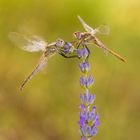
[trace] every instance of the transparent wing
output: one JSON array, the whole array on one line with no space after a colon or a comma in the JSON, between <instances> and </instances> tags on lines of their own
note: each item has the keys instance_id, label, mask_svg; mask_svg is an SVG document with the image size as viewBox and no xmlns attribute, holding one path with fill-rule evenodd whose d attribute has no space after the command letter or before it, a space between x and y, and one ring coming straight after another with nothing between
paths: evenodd
<instances>
[{"instance_id":1,"label":"transparent wing","mask_svg":"<svg viewBox=\"0 0 140 140\"><path fill-rule=\"evenodd\" d=\"M95 29L94 29L88 25L87 24L79 15L78 18L81 23L86 31L89 32L94 35L94 34L98 33L104 35L108 35L110 31L110 29L108 25L101 25Z\"/></svg>"},{"instance_id":2,"label":"transparent wing","mask_svg":"<svg viewBox=\"0 0 140 140\"><path fill-rule=\"evenodd\" d=\"M48 58L43 56L42 56L39 62L35 68L31 73L22 83L20 87L20 90L22 90L25 85L26 85L28 81L32 79L33 77L34 76L46 65L47 61Z\"/></svg>"},{"instance_id":3,"label":"transparent wing","mask_svg":"<svg viewBox=\"0 0 140 140\"><path fill-rule=\"evenodd\" d=\"M95 32L93 31L95 30L88 25L87 24L80 16L77 16L77 17L83 26L86 31L91 33Z\"/></svg>"},{"instance_id":4,"label":"transparent wing","mask_svg":"<svg viewBox=\"0 0 140 140\"><path fill-rule=\"evenodd\" d=\"M108 35L110 31L110 29L108 25L101 25L95 29L95 33L98 33L104 35Z\"/></svg>"},{"instance_id":5,"label":"transparent wing","mask_svg":"<svg viewBox=\"0 0 140 140\"><path fill-rule=\"evenodd\" d=\"M44 40L37 36L26 36L19 33L14 32L10 32L12 33L9 33L9 38L14 44L15 42L15 45L23 50L31 52L44 51L46 46L47 46L47 44Z\"/></svg>"}]
</instances>

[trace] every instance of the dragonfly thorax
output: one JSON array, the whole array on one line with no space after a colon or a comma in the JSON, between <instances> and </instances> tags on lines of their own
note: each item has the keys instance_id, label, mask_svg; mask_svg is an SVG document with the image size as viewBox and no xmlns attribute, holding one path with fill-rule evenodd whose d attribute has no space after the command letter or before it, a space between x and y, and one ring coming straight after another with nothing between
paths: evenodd
<instances>
[{"instance_id":1,"label":"dragonfly thorax","mask_svg":"<svg viewBox=\"0 0 140 140\"><path fill-rule=\"evenodd\" d=\"M90 39L92 37L91 33L87 32L83 32L81 35L81 39L86 40Z\"/></svg>"},{"instance_id":2,"label":"dragonfly thorax","mask_svg":"<svg viewBox=\"0 0 140 140\"><path fill-rule=\"evenodd\" d=\"M47 47L46 48L46 49L44 53L45 57L48 57L56 53L56 47L54 46L49 46Z\"/></svg>"},{"instance_id":3,"label":"dragonfly thorax","mask_svg":"<svg viewBox=\"0 0 140 140\"><path fill-rule=\"evenodd\" d=\"M85 40L85 41L90 39L92 35L92 34L88 32L84 32L76 31L78 32L74 32L74 35L76 39L81 40Z\"/></svg>"}]
</instances>

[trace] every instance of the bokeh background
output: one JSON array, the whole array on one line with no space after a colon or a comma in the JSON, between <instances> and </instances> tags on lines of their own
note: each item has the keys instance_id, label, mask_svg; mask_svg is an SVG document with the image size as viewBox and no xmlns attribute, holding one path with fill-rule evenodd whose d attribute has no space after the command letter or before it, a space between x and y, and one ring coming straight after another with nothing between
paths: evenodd
<instances>
[{"instance_id":1,"label":"bokeh background","mask_svg":"<svg viewBox=\"0 0 140 140\"><path fill-rule=\"evenodd\" d=\"M140 52L140 0L53 0L0 0L0 140L76 140L80 139L78 121L79 104L80 104L79 94L83 92L79 84L79 78L81 74L78 68L79 59L65 59L58 55L54 56L49 62L46 68L31 80L22 92L19 91L19 86L21 82L32 70L40 57L41 53L31 53L25 52L15 47L15 46L8 38L9 32L14 31L19 32L21 31L30 33L41 36L49 42L54 41L57 37L62 38L68 41L73 40L72 33L77 30L84 31L77 18L78 13L91 27L96 27L101 24L108 24L111 30L109 36L97 36L110 48L115 50L127 59L127 63L122 62L110 55L106 56L100 48L91 47L91 51L90 60L92 67L91 73L94 77L95 83L91 91L96 94L95 104L100 115L100 123L98 135L92 139L101 140L128 140L139 139L140 123Z\"/></svg>"}]
</instances>

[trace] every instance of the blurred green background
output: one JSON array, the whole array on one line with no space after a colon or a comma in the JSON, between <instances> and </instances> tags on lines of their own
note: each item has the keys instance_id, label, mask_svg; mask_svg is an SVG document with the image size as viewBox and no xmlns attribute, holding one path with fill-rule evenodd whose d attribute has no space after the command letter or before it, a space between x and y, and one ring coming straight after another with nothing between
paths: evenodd
<instances>
[{"instance_id":1,"label":"blurred green background","mask_svg":"<svg viewBox=\"0 0 140 140\"><path fill-rule=\"evenodd\" d=\"M27 31L43 37L49 42L53 41L58 37L69 41L73 39L72 33L77 30L84 31L77 18L78 13L91 27L96 27L101 24L109 24L111 32L108 36L97 36L109 47L119 53L127 59L127 63L122 62L110 55L106 56L100 48L91 47L91 53L90 60L92 67L91 73L94 77L95 83L91 91L96 94L96 98L95 103L97 107L97 110L100 115L100 123L98 135L92 139L101 140L128 140L139 139L140 123L140 67L139 63L140 59L140 0L54 0L0 0L0 140L76 140L80 139L78 123L78 115L80 102L79 95L83 91L79 85L79 78L81 74L78 68L79 59L65 59L58 55L54 56L49 62L46 68L32 79L25 88L21 94L19 90L19 86L21 82L33 69L41 55L40 53L31 53L25 52L15 47L8 38L8 33L12 31Z\"/></svg>"}]
</instances>

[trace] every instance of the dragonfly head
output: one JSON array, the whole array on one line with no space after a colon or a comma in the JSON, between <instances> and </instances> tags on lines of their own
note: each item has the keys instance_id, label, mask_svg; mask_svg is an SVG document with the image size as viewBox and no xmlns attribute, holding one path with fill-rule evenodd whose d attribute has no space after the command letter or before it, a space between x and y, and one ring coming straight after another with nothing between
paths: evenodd
<instances>
[{"instance_id":1,"label":"dragonfly head","mask_svg":"<svg viewBox=\"0 0 140 140\"><path fill-rule=\"evenodd\" d=\"M56 46L58 47L62 47L64 45L64 41L61 39L57 39L56 42Z\"/></svg>"},{"instance_id":2,"label":"dragonfly head","mask_svg":"<svg viewBox=\"0 0 140 140\"><path fill-rule=\"evenodd\" d=\"M82 33L79 31L77 31L73 33L74 37L79 40L82 38Z\"/></svg>"}]
</instances>

